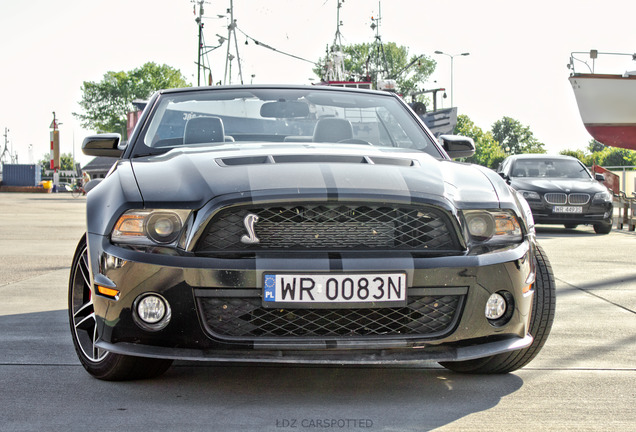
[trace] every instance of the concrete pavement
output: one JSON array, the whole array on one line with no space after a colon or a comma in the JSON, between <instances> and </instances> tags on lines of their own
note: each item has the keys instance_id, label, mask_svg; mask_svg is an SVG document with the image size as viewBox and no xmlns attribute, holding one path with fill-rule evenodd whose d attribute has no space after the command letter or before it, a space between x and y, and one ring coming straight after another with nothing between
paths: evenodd
<instances>
[{"instance_id":1,"label":"concrete pavement","mask_svg":"<svg viewBox=\"0 0 636 432\"><path fill-rule=\"evenodd\" d=\"M600 237L586 226L570 232L560 228L541 227L538 236L553 265L557 283L557 313L551 336L537 358L525 368L504 376L455 375L432 363L426 368L367 368L217 365L179 362L159 379L124 383L101 382L90 377L75 358L65 309L68 274L75 245L83 232L85 199L63 194L37 195L0 193L0 417L0 431L110 431L154 428L169 431L234 431L357 430L381 431L462 430L570 431L631 430L636 422L636 267L636 235L625 230Z\"/></svg>"}]
</instances>

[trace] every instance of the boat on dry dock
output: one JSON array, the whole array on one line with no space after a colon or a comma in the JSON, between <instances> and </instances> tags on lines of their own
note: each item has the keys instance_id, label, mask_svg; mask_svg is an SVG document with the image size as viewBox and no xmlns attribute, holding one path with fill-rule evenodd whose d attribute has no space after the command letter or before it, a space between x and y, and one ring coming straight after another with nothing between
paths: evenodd
<instances>
[{"instance_id":1,"label":"boat on dry dock","mask_svg":"<svg viewBox=\"0 0 636 432\"><path fill-rule=\"evenodd\" d=\"M571 71L569 79L575 95L580 115L585 127L594 139L608 146L618 147L632 150L636 150L636 63L633 70L618 74L595 73L595 63L599 55L614 56L631 56L632 60L636 61L636 54L603 53L593 50L588 53L593 66L579 57L585 53L575 52L571 54L569 67ZM576 72L574 68L582 63L587 65L589 70L583 73Z\"/></svg>"}]
</instances>

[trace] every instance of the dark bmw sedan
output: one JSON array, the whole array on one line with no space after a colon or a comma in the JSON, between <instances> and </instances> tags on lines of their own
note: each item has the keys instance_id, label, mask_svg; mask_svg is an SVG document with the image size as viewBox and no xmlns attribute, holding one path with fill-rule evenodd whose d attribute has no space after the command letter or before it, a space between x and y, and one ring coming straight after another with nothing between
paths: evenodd
<instances>
[{"instance_id":1,"label":"dark bmw sedan","mask_svg":"<svg viewBox=\"0 0 636 432\"><path fill-rule=\"evenodd\" d=\"M570 229L575 228L580 224L592 224L597 234L607 234L612 230L613 200L611 192L601 183L604 179L602 174L592 175L589 171L578 159L568 156L551 156L539 154L511 156L505 159L499 169L499 173L515 189L521 193L530 205L535 222L539 224L561 224Z\"/></svg>"},{"instance_id":2,"label":"dark bmw sedan","mask_svg":"<svg viewBox=\"0 0 636 432\"><path fill-rule=\"evenodd\" d=\"M87 231L78 244L69 280L69 314L72 337L80 361L90 374L104 380L138 379L161 375L175 359L226 362L262 362L330 364L418 364L435 360L451 370L472 373L503 373L519 369L537 355L549 334L555 311L554 278L547 258L536 241L532 216L526 201L496 173L483 167L453 162L452 158L469 156L475 151L471 139L454 136L435 138L403 100L392 93L324 87L242 86L198 88L159 91L149 102L127 144L115 133L88 137L83 144L85 154L120 157L108 176L87 194Z\"/></svg>"}]
</instances>

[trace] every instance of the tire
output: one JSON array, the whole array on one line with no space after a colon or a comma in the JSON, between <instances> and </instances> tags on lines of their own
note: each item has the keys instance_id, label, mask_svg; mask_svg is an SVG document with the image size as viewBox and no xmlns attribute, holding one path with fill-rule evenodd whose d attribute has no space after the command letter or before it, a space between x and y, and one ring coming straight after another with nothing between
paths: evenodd
<instances>
[{"instance_id":1,"label":"tire","mask_svg":"<svg viewBox=\"0 0 636 432\"><path fill-rule=\"evenodd\" d=\"M551 266L541 246L537 244L535 251L537 271L534 289L532 312L529 329L529 333L533 336L534 340L530 346L524 349L472 360L453 362L440 362L442 366L455 372L481 374L500 374L512 372L526 365L539 353L546 341L553 323L556 306L556 295L554 278Z\"/></svg>"},{"instance_id":2,"label":"tire","mask_svg":"<svg viewBox=\"0 0 636 432\"><path fill-rule=\"evenodd\" d=\"M72 188L71 194L73 198L78 198L82 193L81 189L78 187L76 186Z\"/></svg>"},{"instance_id":3,"label":"tire","mask_svg":"<svg viewBox=\"0 0 636 432\"><path fill-rule=\"evenodd\" d=\"M422 102L416 102L412 104L412 108L415 113L419 115L424 115L426 112L426 105Z\"/></svg>"},{"instance_id":4,"label":"tire","mask_svg":"<svg viewBox=\"0 0 636 432\"><path fill-rule=\"evenodd\" d=\"M162 374L172 365L172 360L142 358L115 354L98 348L94 345L97 337L96 321L93 306L86 238L85 236L80 240L74 255L69 281L68 306L70 329L75 350L82 365L90 375L102 380L117 381L153 378Z\"/></svg>"},{"instance_id":5,"label":"tire","mask_svg":"<svg viewBox=\"0 0 636 432\"><path fill-rule=\"evenodd\" d=\"M574 229L578 227L578 224L564 224L564 227L567 229Z\"/></svg>"},{"instance_id":6,"label":"tire","mask_svg":"<svg viewBox=\"0 0 636 432\"><path fill-rule=\"evenodd\" d=\"M596 234L609 234L612 229L613 225L610 221L610 223L605 223L595 224L593 227Z\"/></svg>"}]
</instances>

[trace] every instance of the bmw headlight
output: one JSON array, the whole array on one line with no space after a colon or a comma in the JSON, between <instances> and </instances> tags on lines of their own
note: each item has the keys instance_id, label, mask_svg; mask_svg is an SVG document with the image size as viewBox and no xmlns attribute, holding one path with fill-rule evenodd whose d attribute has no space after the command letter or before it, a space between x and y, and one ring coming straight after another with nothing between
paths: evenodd
<instances>
[{"instance_id":1,"label":"bmw headlight","mask_svg":"<svg viewBox=\"0 0 636 432\"><path fill-rule=\"evenodd\" d=\"M190 210L173 210L159 209L157 210L128 210L118 219L111 234L111 241L114 243L144 245L174 245L182 233L185 222L190 214Z\"/></svg>"},{"instance_id":2,"label":"bmw headlight","mask_svg":"<svg viewBox=\"0 0 636 432\"><path fill-rule=\"evenodd\" d=\"M593 198L593 202L604 202L602 203L611 202L612 200L612 196L610 192L608 191L604 191L602 192L596 193Z\"/></svg>"},{"instance_id":3,"label":"bmw headlight","mask_svg":"<svg viewBox=\"0 0 636 432\"><path fill-rule=\"evenodd\" d=\"M527 200L541 200L541 196L536 192L534 191L521 190L517 191Z\"/></svg>"},{"instance_id":4,"label":"bmw headlight","mask_svg":"<svg viewBox=\"0 0 636 432\"><path fill-rule=\"evenodd\" d=\"M471 210L469 211L463 211L468 231L472 243L487 245L502 245L520 243L523 239L523 233L517 218L512 211L498 210Z\"/></svg>"}]
</instances>

